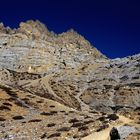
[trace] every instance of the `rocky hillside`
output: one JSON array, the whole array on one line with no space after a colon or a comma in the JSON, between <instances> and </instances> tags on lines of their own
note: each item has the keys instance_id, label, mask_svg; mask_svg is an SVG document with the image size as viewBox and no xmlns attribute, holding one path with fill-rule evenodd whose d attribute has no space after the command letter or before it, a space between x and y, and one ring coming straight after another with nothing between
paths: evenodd
<instances>
[{"instance_id":1,"label":"rocky hillside","mask_svg":"<svg viewBox=\"0 0 140 140\"><path fill-rule=\"evenodd\" d=\"M1 23L0 30L0 67L17 71L23 72L27 71L33 73L52 73L60 70L61 69L73 69L78 67L83 63L94 63L94 59L98 58L103 59L106 57L100 53L97 49L92 47L88 41L83 38L83 37L73 30L70 30L65 33L59 34L58 35L52 32L49 32L47 28L41 23L39 21L33 22L35 21L28 21L25 23L20 23L20 27L17 29L11 30L13 29L5 28Z\"/></svg>"},{"instance_id":2,"label":"rocky hillside","mask_svg":"<svg viewBox=\"0 0 140 140\"><path fill-rule=\"evenodd\" d=\"M64 33L58 34L49 31L43 24L38 21L28 21L20 24L18 29L11 29L0 23L0 105L0 139L36 139L36 140L43 139L61 140L70 139L80 139L92 133L96 137L94 133L100 134L105 130L110 128L119 124L120 133L124 129L123 133L121 135L121 139L129 139L133 140L140 139L140 99L140 54L120 59L120 58L111 60L104 55L88 42L87 40L72 29ZM130 120L132 120L125 123L121 120L122 116ZM106 138L102 138L101 140L106 140Z\"/></svg>"}]
</instances>

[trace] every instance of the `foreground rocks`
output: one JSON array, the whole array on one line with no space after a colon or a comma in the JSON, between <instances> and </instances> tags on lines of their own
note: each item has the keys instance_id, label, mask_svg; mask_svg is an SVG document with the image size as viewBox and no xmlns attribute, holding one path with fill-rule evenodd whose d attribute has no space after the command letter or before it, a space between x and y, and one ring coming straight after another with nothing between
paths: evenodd
<instances>
[{"instance_id":1,"label":"foreground rocks","mask_svg":"<svg viewBox=\"0 0 140 140\"><path fill-rule=\"evenodd\" d=\"M54 32L50 32L43 24L38 21L28 21L24 23L21 23L18 29L5 28L3 24L0 25L0 107L0 139L60 139L81 139L92 133L98 132L98 134L120 124L119 130L121 130L124 139L139 139L140 128L139 124L140 120L140 54L120 59L120 58L111 60L109 59L94 47L83 37L73 30L70 30L61 34L55 34ZM132 120L129 124L131 128L122 126L125 124L120 123L120 115ZM136 130L129 133L130 129ZM108 130L106 135L109 136Z\"/></svg>"}]
</instances>

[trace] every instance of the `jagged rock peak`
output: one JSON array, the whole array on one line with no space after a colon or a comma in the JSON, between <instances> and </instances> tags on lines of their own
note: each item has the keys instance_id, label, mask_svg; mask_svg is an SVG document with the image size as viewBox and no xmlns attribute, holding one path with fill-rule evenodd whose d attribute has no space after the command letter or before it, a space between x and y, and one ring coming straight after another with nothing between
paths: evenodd
<instances>
[{"instance_id":1,"label":"jagged rock peak","mask_svg":"<svg viewBox=\"0 0 140 140\"><path fill-rule=\"evenodd\" d=\"M76 40L81 38L84 39L86 39L78 33L78 32L73 29L70 29L65 32L58 34L58 37L67 38L65 39L75 40L76 38Z\"/></svg>"},{"instance_id":2,"label":"jagged rock peak","mask_svg":"<svg viewBox=\"0 0 140 140\"><path fill-rule=\"evenodd\" d=\"M0 26L0 33L11 33L12 29L9 27L5 27L3 23L1 21ZM14 31L14 30L13 29L13 31Z\"/></svg>"},{"instance_id":3,"label":"jagged rock peak","mask_svg":"<svg viewBox=\"0 0 140 140\"><path fill-rule=\"evenodd\" d=\"M66 31L67 32L61 33L64 34L65 33L66 34L79 35L77 31L72 28Z\"/></svg>"},{"instance_id":4,"label":"jagged rock peak","mask_svg":"<svg viewBox=\"0 0 140 140\"><path fill-rule=\"evenodd\" d=\"M67 31L60 34L58 34L58 39L61 40L66 44L71 44L75 46L77 46L77 48L84 48L89 49L94 48L95 53L97 51L95 47L86 39L85 38L84 36L83 36L73 29L71 29L67 30Z\"/></svg>"},{"instance_id":5,"label":"jagged rock peak","mask_svg":"<svg viewBox=\"0 0 140 140\"><path fill-rule=\"evenodd\" d=\"M0 25L0 29L2 27L4 27L4 25L1 21Z\"/></svg>"},{"instance_id":6,"label":"jagged rock peak","mask_svg":"<svg viewBox=\"0 0 140 140\"><path fill-rule=\"evenodd\" d=\"M21 22L19 25L19 28L17 30L18 32L26 34L28 37L37 38L35 39L39 38L46 39L46 36L54 36L54 33L50 32L45 25L38 20L29 20L25 22Z\"/></svg>"},{"instance_id":7,"label":"jagged rock peak","mask_svg":"<svg viewBox=\"0 0 140 140\"><path fill-rule=\"evenodd\" d=\"M35 20L29 20L25 22L21 22L19 25L20 29L27 29L25 28L30 29L37 29L41 31L42 32L43 32L45 31L43 30L48 31L47 27L42 23L38 20L33 21Z\"/></svg>"}]
</instances>

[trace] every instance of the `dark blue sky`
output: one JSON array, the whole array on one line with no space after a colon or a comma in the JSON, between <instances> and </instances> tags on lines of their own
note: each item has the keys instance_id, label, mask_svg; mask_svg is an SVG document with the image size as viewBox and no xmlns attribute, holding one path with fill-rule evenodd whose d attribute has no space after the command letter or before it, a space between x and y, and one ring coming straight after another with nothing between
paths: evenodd
<instances>
[{"instance_id":1,"label":"dark blue sky","mask_svg":"<svg viewBox=\"0 0 140 140\"><path fill-rule=\"evenodd\" d=\"M19 1L13 0L4 0L0 2L0 22L2 22L7 26L13 27L18 27L19 22L24 21L31 19L37 19L46 24L48 29L52 30L57 33L63 32L71 28L73 28L81 34L103 53L111 58L119 57L123 57L128 55L132 55L140 52L140 0L43 0L17 0Z\"/></svg>"}]
</instances>

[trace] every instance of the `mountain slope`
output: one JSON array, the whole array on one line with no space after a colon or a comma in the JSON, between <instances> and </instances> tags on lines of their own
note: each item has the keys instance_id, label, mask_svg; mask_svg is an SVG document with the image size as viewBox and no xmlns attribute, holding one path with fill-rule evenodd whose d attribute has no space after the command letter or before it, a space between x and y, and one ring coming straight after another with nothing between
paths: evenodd
<instances>
[{"instance_id":1,"label":"mountain slope","mask_svg":"<svg viewBox=\"0 0 140 140\"><path fill-rule=\"evenodd\" d=\"M54 32L50 32L43 24L38 21L31 21L33 20L21 23L19 29L11 29L6 27L2 24L0 24L0 81L1 88L0 100L1 116L0 124L1 122L0 133L4 128L4 132L0 137L7 140L11 134L14 139L24 136L27 139L41 139L41 137L52 139L64 139L69 138L80 139L88 135L93 132L99 132L118 123L120 119L116 116L124 116L133 120L133 124L128 124L137 131L132 133L139 138L140 127L138 126L140 118L139 115L140 99L140 54L120 59L120 58L111 60L109 59L94 47L83 37L73 30L68 30L67 32L60 34L55 34ZM17 115L19 114L22 119L16 120L12 118ZM44 117L40 113L52 120L50 122ZM51 123L51 126L45 126L45 123ZM29 119L34 115L34 120L32 121ZM6 110L8 104L10 104L10 108ZM67 122L64 125L63 118ZM12 125L13 129L9 126L13 123L15 125ZM52 124L54 119L56 124ZM30 121L32 122L32 127L30 125ZM28 131L24 130L25 126ZM50 104L51 108L47 108ZM37 128L36 131L32 128ZM18 130L16 129L19 124ZM26 134L20 133L25 132Z\"/></svg>"}]
</instances>

